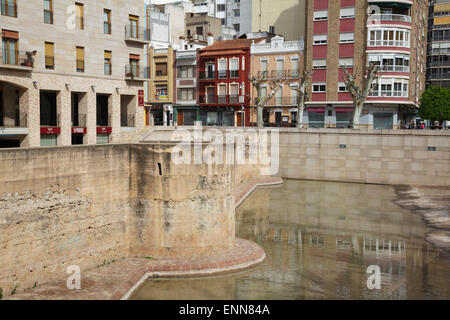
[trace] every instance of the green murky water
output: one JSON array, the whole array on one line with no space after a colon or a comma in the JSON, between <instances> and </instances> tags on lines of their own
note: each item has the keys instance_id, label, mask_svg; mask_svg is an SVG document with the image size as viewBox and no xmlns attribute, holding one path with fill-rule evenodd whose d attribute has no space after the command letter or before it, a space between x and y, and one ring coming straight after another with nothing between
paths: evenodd
<instances>
[{"instance_id":1,"label":"green murky water","mask_svg":"<svg viewBox=\"0 0 450 320\"><path fill-rule=\"evenodd\" d=\"M131 299L450 299L450 258L425 241L426 228L420 217L401 208L392 202L395 196L394 188L387 186L288 180L281 187L257 189L237 210L237 236L258 242L265 250L268 258L264 264L254 269L235 274L195 279L166 279L148 280ZM371 265L379 266L381 273L381 289L368 289L367 282L369 275L366 269Z\"/></svg>"}]
</instances>

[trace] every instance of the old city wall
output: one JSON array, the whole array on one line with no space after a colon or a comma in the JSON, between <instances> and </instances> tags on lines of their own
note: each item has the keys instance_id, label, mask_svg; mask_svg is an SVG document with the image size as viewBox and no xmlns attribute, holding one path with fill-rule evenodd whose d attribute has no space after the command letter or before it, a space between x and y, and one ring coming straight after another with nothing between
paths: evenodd
<instances>
[{"instance_id":1,"label":"old city wall","mask_svg":"<svg viewBox=\"0 0 450 320\"><path fill-rule=\"evenodd\" d=\"M97 267L125 257L165 257L202 255L232 248L235 238L234 199L233 189L235 176L232 165L205 165L173 164L170 157L173 144L159 145L116 145L82 146L1 150L0 155L0 285L4 296L56 279L65 281L67 266L77 265L83 270Z\"/></svg>"}]
</instances>

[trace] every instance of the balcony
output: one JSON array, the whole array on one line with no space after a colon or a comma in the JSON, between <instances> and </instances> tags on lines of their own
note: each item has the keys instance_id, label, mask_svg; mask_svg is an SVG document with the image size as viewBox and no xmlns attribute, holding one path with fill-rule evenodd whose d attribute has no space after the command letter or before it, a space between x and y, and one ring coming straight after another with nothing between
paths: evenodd
<instances>
[{"instance_id":1,"label":"balcony","mask_svg":"<svg viewBox=\"0 0 450 320\"><path fill-rule=\"evenodd\" d=\"M0 55L0 68L19 70L28 71L33 71L34 61L33 57L36 52L26 51L8 50L5 48L1 48Z\"/></svg>"},{"instance_id":2,"label":"balcony","mask_svg":"<svg viewBox=\"0 0 450 320\"><path fill-rule=\"evenodd\" d=\"M138 43L145 44L149 44L150 42L150 30L148 29L138 28L130 26L132 25L129 25L125 26L125 41Z\"/></svg>"},{"instance_id":3,"label":"balcony","mask_svg":"<svg viewBox=\"0 0 450 320\"><path fill-rule=\"evenodd\" d=\"M393 40L368 40L368 46L371 47L399 47L410 48L410 43L409 41Z\"/></svg>"},{"instance_id":4,"label":"balcony","mask_svg":"<svg viewBox=\"0 0 450 320\"><path fill-rule=\"evenodd\" d=\"M450 67L450 60L446 60L448 61L431 61L429 64L430 67Z\"/></svg>"},{"instance_id":5,"label":"balcony","mask_svg":"<svg viewBox=\"0 0 450 320\"><path fill-rule=\"evenodd\" d=\"M404 91L385 91L379 90L381 91L374 91L368 96L371 97L380 97L384 98L386 97L403 98L407 98L408 96L408 92Z\"/></svg>"},{"instance_id":6,"label":"balcony","mask_svg":"<svg viewBox=\"0 0 450 320\"><path fill-rule=\"evenodd\" d=\"M220 70L216 73L218 73L218 79L227 79L228 77L228 71L226 70Z\"/></svg>"},{"instance_id":7,"label":"balcony","mask_svg":"<svg viewBox=\"0 0 450 320\"><path fill-rule=\"evenodd\" d=\"M411 16L399 14L373 14L369 16L369 22L373 23L377 23L382 22L380 23L387 22L398 22L411 23L412 19L411 20Z\"/></svg>"},{"instance_id":8,"label":"balcony","mask_svg":"<svg viewBox=\"0 0 450 320\"><path fill-rule=\"evenodd\" d=\"M281 70L263 71L259 71L257 72L257 76L261 79L277 79L282 77L291 78L297 78L299 75L300 71L295 69L290 69L286 70Z\"/></svg>"},{"instance_id":9,"label":"balcony","mask_svg":"<svg viewBox=\"0 0 450 320\"><path fill-rule=\"evenodd\" d=\"M239 70L230 70L229 73L230 73L230 77L231 79L235 79L239 78Z\"/></svg>"},{"instance_id":10,"label":"balcony","mask_svg":"<svg viewBox=\"0 0 450 320\"><path fill-rule=\"evenodd\" d=\"M384 66L380 66L380 72L393 72L408 73L410 72L410 68L409 66L391 65L386 65Z\"/></svg>"},{"instance_id":11,"label":"balcony","mask_svg":"<svg viewBox=\"0 0 450 320\"><path fill-rule=\"evenodd\" d=\"M140 81L144 81L150 78L150 68L146 67L139 67L132 65L128 64L126 65L125 66L125 79L128 80Z\"/></svg>"},{"instance_id":12,"label":"balcony","mask_svg":"<svg viewBox=\"0 0 450 320\"><path fill-rule=\"evenodd\" d=\"M297 106L298 102L298 98L295 96L287 96L283 97L274 97L268 100L265 106ZM254 105L258 105L259 98L254 98L254 102L253 100Z\"/></svg>"},{"instance_id":13,"label":"balcony","mask_svg":"<svg viewBox=\"0 0 450 320\"><path fill-rule=\"evenodd\" d=\"M430 74L428 78L431 79L435 80L450 79L450 73L442 73L440 74Z\"/></svg>"},{"instance_id":14,"label":"balcony","mask_svg":"<svg viewBox=\"0 0 450 320\"><path fill-rule=\"evenodd\" d=\"M214 80L216 76L216 75L214 71L201 71L200 70L199 75L200 80Z\"/></svg>"}]
</instances>

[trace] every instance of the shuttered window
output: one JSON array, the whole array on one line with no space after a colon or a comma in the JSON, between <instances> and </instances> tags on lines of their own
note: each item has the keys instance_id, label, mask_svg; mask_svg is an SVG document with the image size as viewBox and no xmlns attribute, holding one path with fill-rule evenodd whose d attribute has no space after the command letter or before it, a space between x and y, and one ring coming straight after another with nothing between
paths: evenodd
<instances>
[{"instance_id":1,"label":"shuttered window","mask_svg":"<svg viewBox=\"0 0 450 320\"><path fill-rule=\"evenodd\" d=\"M54 43L50 42L45 42L45 68L53 70L54 68Z\"/></svg>"},{"instance_id":2,"label":"shuttered window","mask_svg":"<svg viewBox=\"0 0 450 320\"><path fill-rule=\"evenodd\" d=\"M104 74L107 75L111 75L112 73L112 52L110 51L104 51Z\"/></svg>"},{"instance_id":3,"label":"shuttered window","mask_svg":"<svg viewBox=\"0 0 450 320\"><path fill-rule=\"evenodd\" d=\"M84 28L84 5L80 3L75 3L76 12L76 28L80 30L83 30Z\"/></svg>"},{"instance_id":4,"label":"shuttered window","mask_svg":"<svg viewBox=\"0 0 450 320\"><path fill-rule=\"evenodd\" d=\"M79 72L84 72L85 68L85 60L84 51L84 47L76 47L76 71Z\"/></svg>"}]
</instances>

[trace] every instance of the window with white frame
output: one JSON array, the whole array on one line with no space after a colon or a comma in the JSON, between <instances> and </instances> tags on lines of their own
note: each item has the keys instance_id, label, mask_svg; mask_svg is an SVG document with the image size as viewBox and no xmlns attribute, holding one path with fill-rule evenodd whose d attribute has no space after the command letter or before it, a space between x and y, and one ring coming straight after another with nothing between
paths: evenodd
<instances>
[{"instance_id":1,"label":"window with white frame","mask_svg":"<svg viewBox=\"0 0 450 320\"><path fill-rule=\"evenodd\" d=\"M327 60L325 59L313 59L312 64L313 69L326 69L327 64Z\"/></svg>"},{"instance_id":2,"label":"window with white frame","mask_svg":"<svg viewBox=\"0 0 450 320\"><path fill-rule=\"evenodd\" d=\"M348 90L344 82L339 82L338 85L338 92L348 92Z\"/></svg>"},{"instance_id":3,"label":"window with white frame","mask_svg":"<svg viewBox=\"0 0 450 320\"><path fill-rule=\"evenodd\" d=\"M400 72L409 72L409 66L410 58L408 54L402 54L384 53L382 54L369 54L368 59L369 62L375 62L376 65L383 66L383 70L389 71Z\"/></svg>"},{"instance_id":4,"label":"window with white frame","mask_svg":"<svg viewBox=\"0 0 450 320\"><path fill-rule=\"evenodd\" d=\"M410 48L410 31L401 29L389 28L382 28L384 29L369 30L368 39L368 46L388 46L401 47L405 47Z\"/></svg>"},{"instance_id":5,"label":"window with white frame","mask_svg":"<svg viewBox=\"0 0 450 320\"><path fill-rule=\"evenodd\" d=\"M327 20L328 18L328 10L316 10L318 11L314 11L314 21L318 21Z\"/></svg>"},{"instance_id":6,"label":"window with white frame","mask_svg":"<svg viewBox=\"0 0 450 320\"><path fill-rule=\"evenodd\" d=\"M379 83L375 83L372 85L374 89L370 94L371 97L400 97L407 98L409 94L408 90L409 84L409 80L407 79L383 78L379 80Z\"/></svg>"},{"instance_id":7,"label":"window with white frame","mask_svg":"<svg viewBox=\"0 0 450 320\"><path fill-rule=\"evenodd\" d=\"M354 66L354 58L352 57L350 58L339 58L339 67L343 67L350 68Z\"/></svg>"},{"instance_id":8,"label":"window with white frame","mask_svg":"<svg viewBox=\"0 0 450 320\"><path fill-rule=\"evenodd\" d=\"M298 90L298 84L294 84L296 85L291 85L291 104L293 105L297 105L298 101L298 93L297 88Z\"/></svg>"},{"instance_id":9,"label":"window with white frame","mask_svg":"<svg viewBox=\"0 0 450 320\"><path fill-rule=\"evenodd\" d=\"M353 7L349 8L341 8L340 11L340 19L354 18L355 16L355 8Z\"/></svg>"},{"instance_id":10,"label":"window with white frame","mask_svg":"<svg viewBox=\"0 0 450 320\"><path fill-rule=\"evenodd\" d=\"M320 45L327 44L327 34L323 34L319 35L314 35L313 38L313 44L316 45Z\"/></svg>"},{"instance_id":11,"label":"window with white frame","mask_svg":"<svg viewBox=\"0 0 450 320\"><path fill-rule=\"evenodd\" d=\"M340 33L340 43L353 43L354 41L354 33Z\"/></svg>"},{"instance_id":12,"label":"window with white frame","mask_svg":"<svg viewBox=\"0 0 450 320\"><path fill-rule=\"evenodd\" d=\"M326 84L324 83L313 83L312 88L312 92L315 93L322 93L326 92Z\"/></svg>"}]
</instances>

